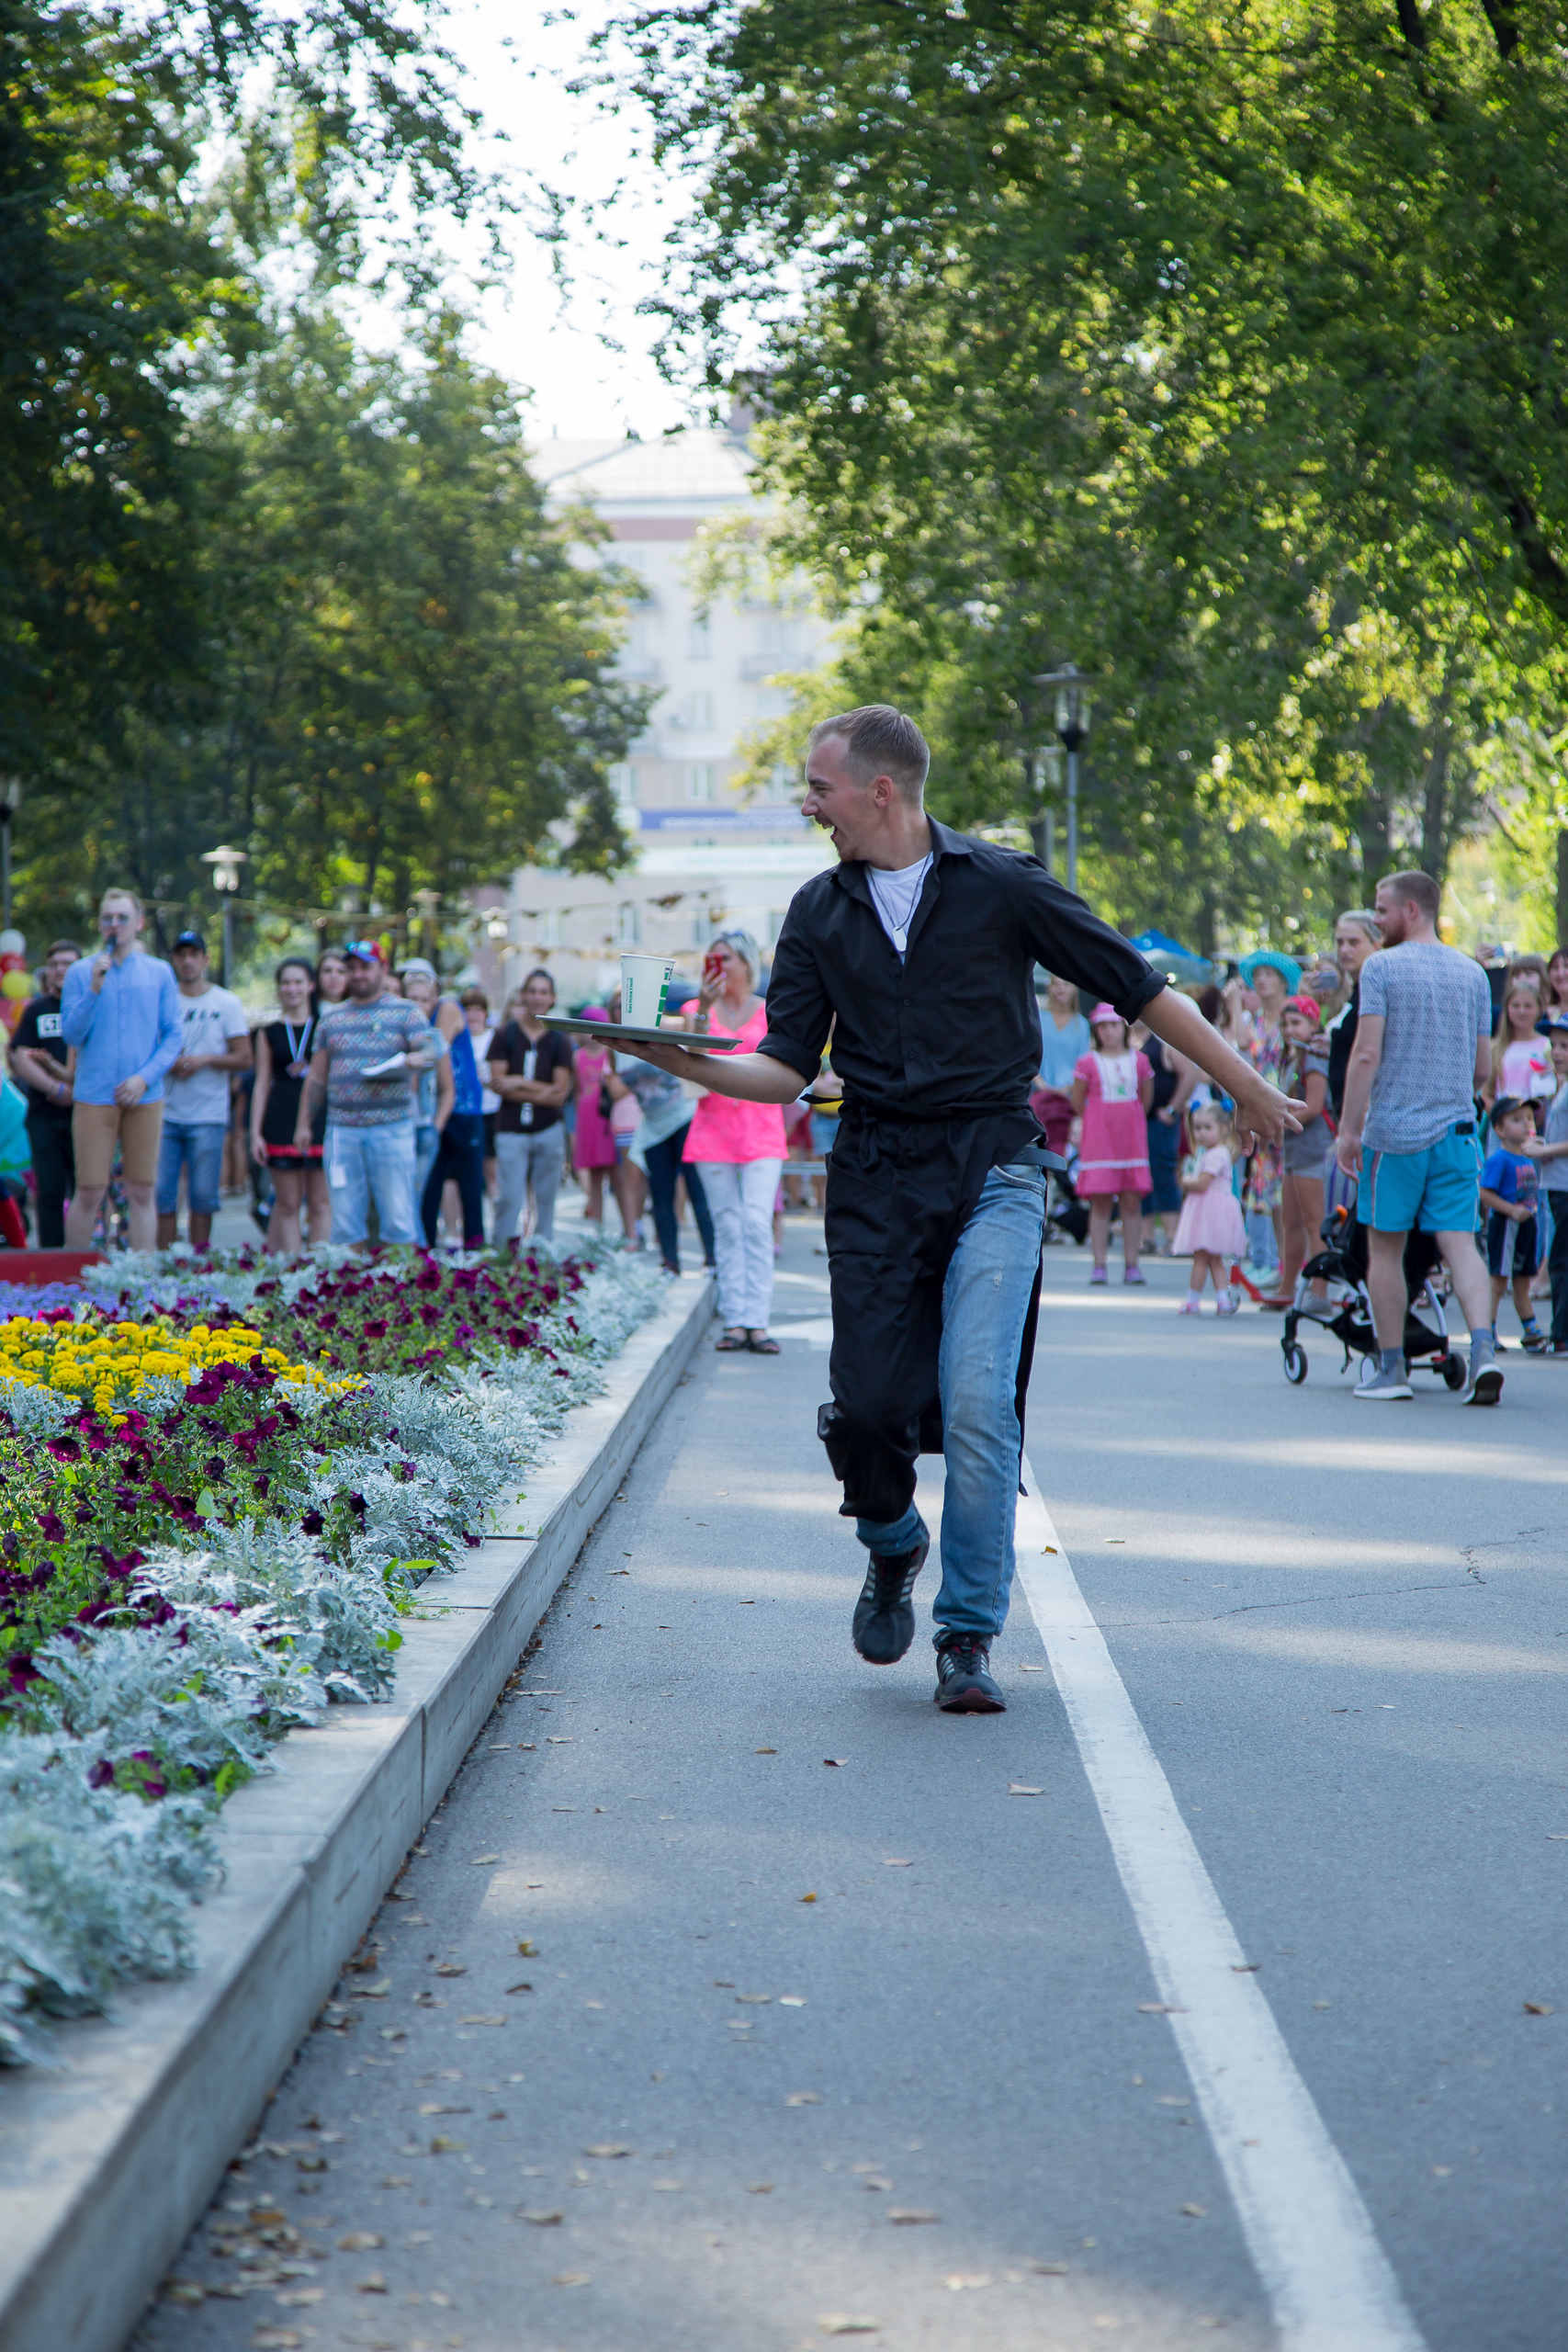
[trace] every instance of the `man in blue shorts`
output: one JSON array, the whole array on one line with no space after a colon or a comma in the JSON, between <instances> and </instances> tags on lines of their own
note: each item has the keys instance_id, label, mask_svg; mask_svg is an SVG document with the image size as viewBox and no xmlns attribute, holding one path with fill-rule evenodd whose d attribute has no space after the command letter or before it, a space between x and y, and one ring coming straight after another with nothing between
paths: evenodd
<instances>
[{"instance_id":1,"label":"man in blue shorts","mask_svg":"<svg viewBox=\"0 0 1568 2352\"><path fill-rule=\"evenodd\" d=\"M1360 1178L1358 1215L1370 1238L1369 1289L1379 1347L1379 1364L1362 1376L1355 1396L1378 1402L1412 1397L1403 1348L1407 1295L1403 1260L1405 1241L1413 1227L1436 1236L1472 1337L1463 1404L1495 1405L1504 1384L1491 1331L1490 1282L1475 1240L1481 1172L1474 1098L1490 1071L1491 996L1482 967L1437 938L1439 886L1425 873L1406 870L1379 884L1374 903L1384 943L1361 967L1358 1033L1347 1076L1337 1155L1342 1170Z\"/></svg>"}]
</instances>

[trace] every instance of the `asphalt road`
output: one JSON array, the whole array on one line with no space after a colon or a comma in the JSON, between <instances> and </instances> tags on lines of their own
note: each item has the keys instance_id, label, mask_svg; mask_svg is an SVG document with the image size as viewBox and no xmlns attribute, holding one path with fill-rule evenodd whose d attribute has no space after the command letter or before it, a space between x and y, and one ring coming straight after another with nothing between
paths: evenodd
<instances>
[{"instance_id":1,"label":"asphalt road","mask_svg":"<svg viewBox=\"0 0 1568 2352\"><path fill-rule=\"evenodd\" d=\"M1243 2222L1146 1941L1169 1927L1130 1894L1095 1796L1117 1758L1100 1754L1092 1781L1022 1592L994 1659L1010 1712L950 1720L933 1710L926 1629L901 1667L873 1672L849 1647L859 1559L812 1430L825 1386L825 1268L809 1225L793 1223L774 1321L788 1336L779 1360L702 1355L576 1566L527 1662L378 1917L344 2028L315 2030L135 2342L138 2352L348 2344L495 2352L807 2352L853 2323L886 2352L1303 2346L1258 2269L1258 2217ZM1304 1389L1282 1380L1276 1323L1178 1319L1184 1269L1156 1268L1146 1292L1089 1293L1085 1255L1053 1249L1028 1439L1041 1493L1124 1688L1280 2041L1280 2062L1342 2164L1417 2342L1442 2352L1559 2352L1568 2304L1568 2235L1561 2224L1568 1803L1562 1732L1568 1604L1562 1584L1568 1375L1509 1351L1502 1408L1469 1410L1427 1379L1412 1405L1358 1406L1320 1348ZM1285 2229L1312 2210L1286 2181Z\"/></svg>"}]
</instances>

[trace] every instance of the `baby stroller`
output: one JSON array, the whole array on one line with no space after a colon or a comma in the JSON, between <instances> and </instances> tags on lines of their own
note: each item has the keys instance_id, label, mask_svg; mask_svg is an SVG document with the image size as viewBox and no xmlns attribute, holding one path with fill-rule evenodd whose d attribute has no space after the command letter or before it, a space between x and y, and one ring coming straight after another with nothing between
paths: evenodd
<instances>
[{"instance_id":1,"label":"baby stroller","mask_svg":"<svg viewBox=\"0 0 1568 2352\"><path fill-rule=\"evenodd\" d=\"M1303 1266L1284 1319L1281 1340L1285 1377L1299 1385L1307 1376L1308 1359L1299 1335L1302 1325L1314 1324L1340 1343L1344 1351L1341 1373L1349 1367L1354 1354L1377 1362L1378 1349L1367 1285L1368 1247L1365 1229L1343 1205L1325 1218L1320 1231L1325 1247ZM1442 1295L1434 1280L1440 1260L1435 1237L1414 1231L1407 1238L1404 1261L1408 1297L1404 1340L1404 1354L1412 1368L1422 1361L1454 1391L1463 1386L1467 1374L1465 1361L1451 1352ZM1328 1295L1320 1298L1312 1289L1314 1279L1325 1282Z\"/></svg>"}]
</instances>

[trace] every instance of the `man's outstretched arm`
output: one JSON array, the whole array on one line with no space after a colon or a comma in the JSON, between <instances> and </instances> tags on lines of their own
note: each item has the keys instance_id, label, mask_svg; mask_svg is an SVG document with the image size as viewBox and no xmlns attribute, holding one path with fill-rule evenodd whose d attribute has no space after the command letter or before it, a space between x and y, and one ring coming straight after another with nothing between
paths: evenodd
<instances>
[{"instance_id":1,"label":"man's outstretched arm","mask_svg":"<svg viewBox=\"0 0 1568 2352\"><path fill-rule=\"evenodd\" d=\"M1300 1132L1301 1124L1286 1096L1262 1078L1255 1067L1225 1043L1190 998L1168 987L1142 1006L1139 1015L1150 1031L1200 1067L1236 1103L1235 1128L1243 1140L1279 1141L1286 1131Z\"/></svg>"},{"instance_id":2,"label":"man's outstretched arm","mask_svg":"<svg viewBox=\"0 0 1568 2352\"><path fill-rule=\"evenodd\" d=\"M728 1055L715 1052L694 1053L678 1044L637 1042L636 1057L715 1092L733 1099L781 1105L795 1100L805 1091L808 1079L783 1062L762 1053Z\"/></svg>"}]
</instances>

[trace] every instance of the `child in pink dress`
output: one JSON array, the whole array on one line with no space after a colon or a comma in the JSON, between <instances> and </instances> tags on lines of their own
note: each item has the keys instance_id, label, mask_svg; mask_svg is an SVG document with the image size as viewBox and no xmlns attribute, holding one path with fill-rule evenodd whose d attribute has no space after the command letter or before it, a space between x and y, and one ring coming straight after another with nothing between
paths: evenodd
<instances>
[{"instance_id":1,"label":"child in pink dress","mask_svg":"<svg viewBox=\"0 0 1568 2352\"><path fill-rule=\"evenodd\" d=\"M1120 1201L1126 1284L1144 1284L1145 1278L1138 1262L1142 1231L1141 1199L1152 1188L1147 1148L1147 1113L1153 1097L1154 1073L1147 1057L1128 1048L1127 1025L1108 1002L1100 1003L1089 1019L1094 1049L1079 1057L1075 1067L1071 1101L1074 1116L1079 1124L1079 1165L1074 1181L1078 1193L1089 1202L1092 1285L1106 1283L1111 1198Z\"/></svg>"},{"instance_id":2,"label":"child in pink dress","mask_svg":"<svg viewBox=\"0 0 1568 2352\"><path fill-rule=\"evenodd\" d=\"M1198 1148L1195 1164L1183 1173L1181 1182L1185 1197L1173 1244L1173 1255L1192 1254L1189 1293L1179 1312L1199 1315L1205 1279L1212 1275L1216 1294L1216 1313L1224 1317L1239 1311L1230 1283L1230 1269L1246 1253L1246 1223L1234 1190L1230 1114L1221 1106L1209 1103L1191 1115L1193 1139Z\"/></svg>"}]
</instances>

